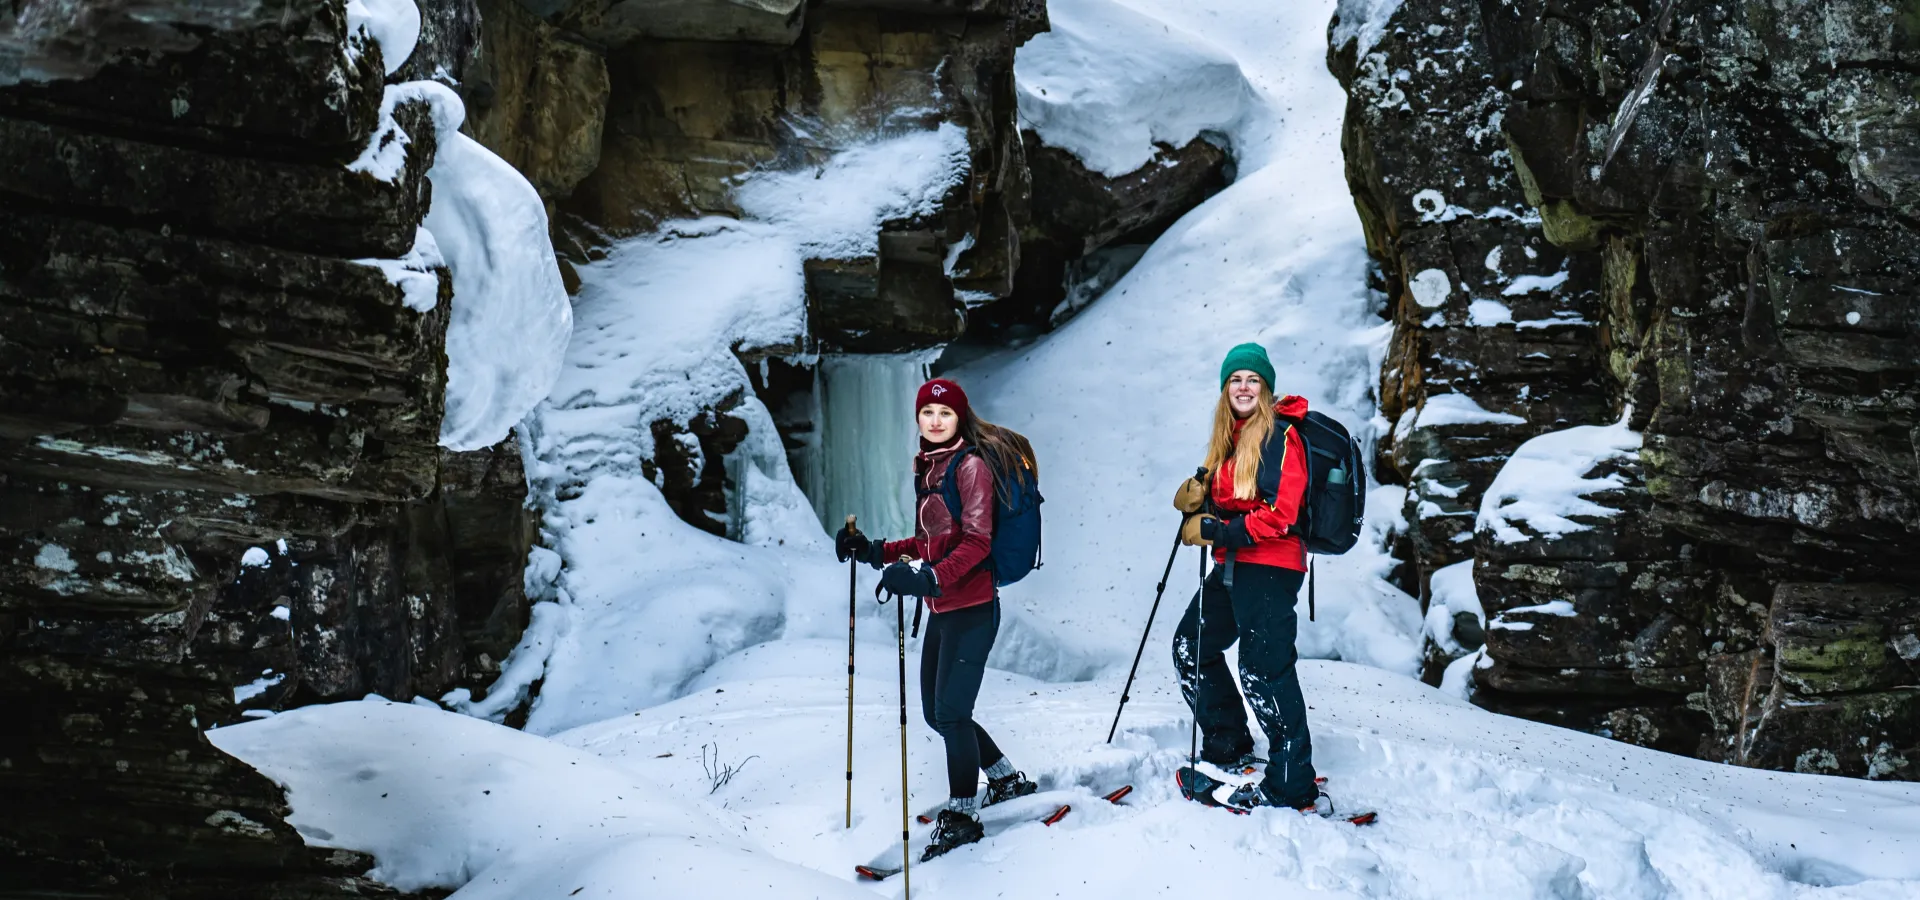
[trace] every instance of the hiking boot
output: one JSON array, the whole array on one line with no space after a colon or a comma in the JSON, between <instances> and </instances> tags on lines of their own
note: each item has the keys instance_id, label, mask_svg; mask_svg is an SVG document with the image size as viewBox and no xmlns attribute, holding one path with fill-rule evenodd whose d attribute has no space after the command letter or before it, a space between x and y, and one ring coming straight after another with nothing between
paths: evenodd
<instances>
[{"instance_id":1,"label":"hiking boot","mask_svg":"<svg viewBox=\"0 0 1920 900\"><path fill-rule=\"evenodd\" d=\"M1318 815L1323 817L1332 815L1333 809L1330 798L1323 792L1317 792L1315 797L1303 803L1285 803L1275 802L1259 782L1248 782L1233 791L1227 802L1234 806L1248 810L1258 807L1291 808L1304 814Z\"/></svg>"},{"instance_id":2,"label":"hiking boot","mask_svg":"<svg viewBox=\"0 0 1920 900\"><path fill-rule=\"evenodd\" d=\"M984 836L984 828L976 818L951 810L942 810L938 813L929 842L921 857L921 861L925 862L961 846L980 841Z\"/></svg>"},{"instance_id":3,"label":"hiking boot","mask_svg":"<svg viewBox=\"0 0 1920 900\"><path fill-rule=\"evenodd\" d=\"M1251 769L1258 765L1263 765L1265 760L1255 755L1251 748L1243 751L1233 751L1211 754L1204 751L1200 754L1200 760L1229 772L1239 772L1249 775Z\"/></svg>"},{"instance_id":4,"label":"hiking boot","mask_svg":"<svg viewBox=\"0 0 1920 900\"><path fill-rule=\"evenodd\" d=\"M1000 802L1035 793L1038 789L1037 784L1026 779L1023 773L1016 772L1011 775L996 779L990 778L982 805L989 806Z\"/></svg>"}]
</instances>

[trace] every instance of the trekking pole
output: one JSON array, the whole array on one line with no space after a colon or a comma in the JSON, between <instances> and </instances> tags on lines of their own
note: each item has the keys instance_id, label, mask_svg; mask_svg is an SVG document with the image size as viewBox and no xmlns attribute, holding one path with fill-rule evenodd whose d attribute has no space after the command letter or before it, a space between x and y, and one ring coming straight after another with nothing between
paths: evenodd
<instances>
[{"instance_id":1,"label":"trekking pole","mask_svg":"<svg viewBox=\"0 0 1920 900\"><path fill-rule=\"evenodd\" d=\"M909 784L907 744L906 669L905 646L907 633L903 598L896 597L897 637L899 672L901 771L902 792L901 801L902 816L903 898L910 898L911 885L910 876L910 862L911 850L910 835Z\"/></svg>"},{"instance_id":2,"label":"trekking pole","mask_svg":"<svg viewBox=\"0 0 1920 900\"><path fill-rule=\"evenodd\" d=\"M1107 743L1111 743L1117 731L1117 726L1126 702L1130 699L1130 689L1133 682L1161 601L1169 579L1172 566L1176 558L1180 542L1180 532L1176 531L1175 539L1160 581L1156 587L1156 592L1147 623L1137 648L1135 657L1122 693L1116 713L1107 738Z\"/></svg>"},{"instance_id":3,"label":"trekking pole","mask_svg":"<svg viewBox=\"0 0 1920 900\"><path fill-rule=\"evenodd\" d=\"M1197 770L1198 754L1198 710L1202 701L1200 690L1200 643L1204 625L1204 595L1207 572L1207 557L1208 545L1202 544L1200 548L1199 570L1200 578L1200 588L1196 600L1196 628L1193 649L1193 701L1192 705L1193 719L1190 734L1190 753L1189 768Z\"/></svg>"},{"instance_id":4,"label":"trekking pole","mask_svg":"<svg viewBox=\"0 0 1920 900\"><path fill-rule=\"evenodd\" d=\"M848 684L847 741L845 827L851 829L851 792L853 781L854 682L856 634L855 630L856 616L856 594L858 559L849 559L849 643L847 668ZM850 533L856 533L856 516L849 514L846 519L846 527Z\"/></svg>"}]
</instances>

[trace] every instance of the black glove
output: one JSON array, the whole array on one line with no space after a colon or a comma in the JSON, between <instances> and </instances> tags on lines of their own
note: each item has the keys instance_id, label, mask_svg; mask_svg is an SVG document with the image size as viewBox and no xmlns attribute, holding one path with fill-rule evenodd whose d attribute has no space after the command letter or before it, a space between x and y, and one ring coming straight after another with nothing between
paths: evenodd
<instances>
[{"instance_id":1,"label":"black glove","mask_svg":"<svg viewBox=\"0 0 1920 900\"><path fill-rule=\"evenodd\" d=\"M905 562L896 562L883 569L878 587L888 592L900 596L938 597L941 593L932 569L929 565L917 569Z\"/></svg>"},{"instance_id":2,"label":"black glove","mask_svg":"<svg viewBox=\"0 0 1920 900\"><path fill-rule=\"evenodd\" d=\"M870 554L873 542L859 531L843 526L835 536L835 546L837 558L843 563L851 559L860 559L864 561Z\"/></svg>"},{"instance_id":3,"label":"black glove","mask_svg":"<svg viewBox=\"0 0 1920 900\"><path fill-rule=\"evenodd\" d=\"M1247 533L1243 517L1227 522L1208 516L1202 518L1200 525L1201 536L1217 548L1225 550L1233 550L1250 546L1254 543Z\"/></svg>"}]
</instances>

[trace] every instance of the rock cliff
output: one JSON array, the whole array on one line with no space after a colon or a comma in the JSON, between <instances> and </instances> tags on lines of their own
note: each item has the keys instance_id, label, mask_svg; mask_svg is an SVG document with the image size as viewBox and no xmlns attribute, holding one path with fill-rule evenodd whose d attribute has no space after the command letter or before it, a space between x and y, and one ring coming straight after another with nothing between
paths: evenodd
<instances>
[{"instance_id":1,"label":"rock cliff","mask_svg":"<svg viewBox=\"0 0 1920 900\"><path fill-rule=\"evenodd\" d=\"M435 136L424 104L401 104L393 115L414 139L402 170L388 181L351 168L379 127L384 85L425 69L456 77L477 19L431 15L408 67L388 76L379 44L351 30L345 2L285 0L201 28L107 29L107 43L83 27L50 44L68 60L0 90L0 541L0 691L16 714L0 743L0 806L36 812L0 822L5 890L27 886L88 896L381 896L392 892L360 877L368 859L311 850L289 824L280 788L210 746L201 732L254 710L378 693L403 700L485 680L525 623L520 567L531 539L516 445L452 454L439 448L451 286L445 267L427 268L429 310L370 261L407 255L429 202Z\"/></svg>"},{"instance_id":2,"label":"rock cliff","mask_svg":"<svg viewBox=\"0 0 1920 900\"><path fill-rule=\"evenodd\" d=\"M1344 139L1350 182L1390 296L1396 333L1382 375L1383 406L1398 423L1381 473L1408 486L1404 587L1421 592L1445 566L1470 564L1488 628L1472 671L1478 703L1672 750L1746 765L1881 778L1920 779L1920 639L1914 635L1920 570L1903 550L1920 530L1920 361L1911 348L1920 327L1916 162L1920 162L1920 34L1907 7L1874 3L1507 2L1344 4L1331 28L1329 64L1350 94ZM1573 473L1600 509L1572 517L1573 529L1489 528L1509 496L1486 497L1495 478L1529 439L1620 420L1640 437L1637 448ZM1430 676L1471 646L1440 629L1429 657Z\"/></svg>"}]
</instances>

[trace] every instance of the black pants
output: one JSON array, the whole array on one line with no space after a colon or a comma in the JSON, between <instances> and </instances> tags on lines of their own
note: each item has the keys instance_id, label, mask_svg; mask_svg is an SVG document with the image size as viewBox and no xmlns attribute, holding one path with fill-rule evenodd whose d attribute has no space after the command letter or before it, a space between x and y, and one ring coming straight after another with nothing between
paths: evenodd
<instances>
[{"instance_id":1,"label":"black pants","mask_svg":"<svg viewBox=\"0 0 1920 900\"><path fill-rule=\"evenodd\" d=\"M997 634L1001 611L996 599L988 603L944 613L932 613L928 617L923 645L920 678L924 721L944 739L951 797L972 797L978 792L979 772L1002 758L1002 753L988 733L972 720L973 708L982 683L986 660Z\"/></svg>"},{"instance_id":2,"label":"black pants","mask_svg":"<svg viewBox=\"0 0 1920 900\"><path fill-rule=\"evenodd\" d=\"M1242 703L1222 654L1239 640L1239 663L1246 696L1271 746L1263 786L1274 801L1288 805L1310 804L1317 794L1305 705L1297 674L1295 601L1305 573L1273 566L1237 564L1231 598L1223 582L1224 566L1216 566L1180 621L1172 647L1181 688L1202 732L1202 758L1224 764L1252 751L1253 744ZM1203 603L1205 623L1198 640L1198 686L1195 682L1195 625Z\"/></svg>"}]
</instances>

